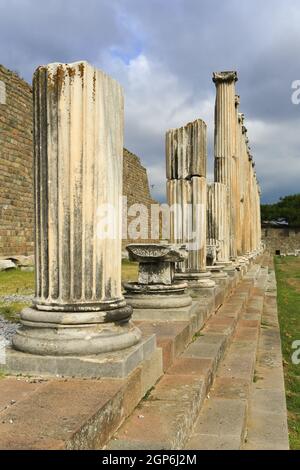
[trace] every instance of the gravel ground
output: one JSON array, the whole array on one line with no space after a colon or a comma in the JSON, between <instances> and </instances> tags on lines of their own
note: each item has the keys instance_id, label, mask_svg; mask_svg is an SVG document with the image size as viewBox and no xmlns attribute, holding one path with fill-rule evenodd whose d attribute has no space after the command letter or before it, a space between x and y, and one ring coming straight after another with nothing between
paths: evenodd
<instances>
[{"instance_id":1,"label":"gravel ground","mask_svg":"<svg viewBox=\"0 0 300 470\"><path fill-rule=\"evenodd\" d=\"M20 324L11 322L7 320L0 315L0 340L4 338L4 339L10 343L12 337L16 331L20 326ZM4 303L7 304L17 302L24 303L31 302L33 298L33 295L25 295L11 294L13 295L0 296L0 303Z\"/></svg>"},{"instance_id":2,"label":"gravel ground","mask_svg":"<svg viewBox=\"0 0 300 470\"><path fill-rule=\"evenodd\" d=\"M12 323L6 320L0 316L0 339L4 339L10 342L12 337L16 331L20 326L20 324L16 323Z\"/></svg>"},{"instance_id":3,"label":"gravel ground","mask_svg":"<svg viewBox=\"0 0 300 470\"><path fill-rule=\"evenodd\" d=\"M22 303L31 302L34 296L32 295L34 294L28 295L22 295L16 294L13 294L5 296L0 296L0 302L6 302L4 303L14 302L18 302Z\"/></svg>"}]
</instances>

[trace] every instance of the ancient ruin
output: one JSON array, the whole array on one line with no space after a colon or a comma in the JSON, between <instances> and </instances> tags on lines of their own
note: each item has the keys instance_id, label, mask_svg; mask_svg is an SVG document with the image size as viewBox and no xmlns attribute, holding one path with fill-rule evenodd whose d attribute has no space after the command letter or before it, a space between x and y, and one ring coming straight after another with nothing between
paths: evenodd
<instances>
[{"instance_id":1,"label":"ancient ruin","mask_svg":"<svg viewBox=\"0 0 300 470\"><path fill-rule=\"evenodd\" d=\"M206 174L207 158L206 125L203 120L199 119L192 123L188 123L185 127L168 131L166 137L167 196L169 206L175 208L171 213L171 241L177 243L186 243L188 248L188 257L185 263L178 263L177 278L187 280L189 285L193 289L201 289L203 293L209 291L213 292L216 283L210 279L210 274L206 268L206 213L207 189Z\"/></svg>"},{"instance_id":2,"label":"ancient ruin","mask_svg":"<svg viewBox=\"0 0 300 470\"><path fill-rule=\"evenodd\" d=\"M248 449L268 447L288 448L288 440L280 340L269 350L269 331L261 329L262 321L269 320L272 338L279 338L276 302L276 283L271 258L262 251L260 216L260 189L241 108L242 102L236 92L237 72L231 71L213 73L216 88L214 156L214 179L209 183L207 175L207 124L197 115L193 121L166 132L166 181L170 231L168 239L136 239L127 246L129 264L137 273L137 279L122 279L123 126L123 91L118 82L86 61L68 64L56 63L38 67L35 73L33 90L34 134L35 295L32 305L23 309L11 343L6 345L3 369L8 376L0 384L0 392L11 385L26 395L14 408L6 407L0 430L0 447L4 449L104 449L108 450L167 449ZM266 397L275 391L276 419L273 426L274 409L269 410ZM141 217L140 227L149 229L149 220ZM142 188L138 185L137 192L130 195L135 203ZM146 206L153 202L147 189ZM258 386L254 377L255 370L261 381ZM259 414L253 404L259 401ZM155 233L161 233L160 221Z\"/></svg>"},{"instance_id":3,"label":"ancient ruin","mask_svg":"<svg viewBox=\"0 0 300 470\"><path fill-rule=\"evenodd\" d=\"M123 94L120 85L101 71L94 68L84 61L72 64L53 64L38 68L34 75L35 209L35 257L36 288L33 308L25 308L21 314L22 326L13 338L13 348L26 354L9 353L7 363L10 370L46 373L53 373L58 362L50 357L60 357L59 369L62 374L71 375L63 360L63 356L82 356L99 355L98 371L102 376L109 375L108 362L101 354L127 349L138 344L143 348L140 331L130 321L132 310L125 302L121 289L121 219L123 128ZM102 233L101 212L111 207L115 208L110 216L109 237ZM81 371L80 360L76 374L76 358L72 358L72 373L76 375L89 375L96 372ZM120 357L120 362L126 361L126 354ZM114 357L111 362L117 363L118 358ZM39 356L48 356L44 361Z\"/></svg>"}]
</instances>

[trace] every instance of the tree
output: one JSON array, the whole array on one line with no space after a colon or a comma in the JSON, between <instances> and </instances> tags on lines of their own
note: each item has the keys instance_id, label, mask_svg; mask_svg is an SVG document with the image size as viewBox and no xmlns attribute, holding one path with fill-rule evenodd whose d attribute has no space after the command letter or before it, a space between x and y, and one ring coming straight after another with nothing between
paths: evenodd
<instances>
[{"instance_id":1,"label":"tree","mask_svg":"<svg viewBox=\"0 0 300 470\"><path fill-rule=\"evenodd\" d=\"M267 221L276 220L280 218L286 219L290 226L300 226L300 194L294 194L296 195L291 195L280 198L278 202L274 204L269 204L261 205L261 217L262 221L267 220Z\"/></svg>"}]
</instances>

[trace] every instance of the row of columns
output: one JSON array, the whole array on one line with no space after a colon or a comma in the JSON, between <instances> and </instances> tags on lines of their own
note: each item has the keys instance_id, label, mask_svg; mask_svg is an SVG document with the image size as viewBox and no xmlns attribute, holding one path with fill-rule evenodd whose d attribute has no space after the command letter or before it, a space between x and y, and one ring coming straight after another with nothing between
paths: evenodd
<instances>
[{"instance_id":1,"label":"row of columns","mask_svg":"<svg viewBox=\"0 0 300 470\"><path fill-rule=\"evenodd\" d=\"M235 84L237 80L237 73L233 71L213 73L213 78L216 88L215 115L214 161L214 182L208 187L208 219L209 223L208 232L208 241L218 246L217 261L224 263L236 263L243 260L243 255L252 256L260 250L261 244L260 211L260 188L256 177L254 161L250 153L249 141L247 135L247 130L244 124L244 115L239 112L240 99L235 90Z\"/></svg>"},{"instance_id":2,"label":"row of columns","mask_svg":"<svg viewBox=\"0 0 300 470\"><path fill-rule=\"evenodd\" d=\"M190 307L192 301L186 290L187 283L205 293L214 292L215 284L210 275L215 266L223 267L237 261L239 256L256 252L260 246L260 215L259 190L242 115L238 111L238 99L235 94L236 72L215 73L213 79L217 88L215 118L215 182L207 186L206 170L207 160L206 125L200 118L180 128L168 131L166 136L167 196L171 211L171 244L138 245L129 247L131 258L141 263L138 283L128 283L126 300L123 295L121 284L121 244L123 125L124 106L122 89L116 81L84 61L71 64L51 64L37 68L33 82L34 110L34 167L36 290L33 306L22 311L21 318L22 326L13 337L13 348L26 354L51 357L56 356L84 356L108 354L107 361L116 361L109 353L134 347L141 342L141 332L131 322L132 306L148 311L150 315L164 306L169 309ZM103 221L100 214L108 208L113 208L109 221L112 229L111 236L102 238ZM212 266L207 266L207 240L210 248L215 247ZM142 358L144 354L141 349L138 357Z\"/></svg>"},{"instance_id":3,"label":"row of columns","mask_svg":"<svg viewBox=\"0 0 300 470\"><path fill-rule=\"evenodd\" d=\"M185 243L188 247L189 254L187 261L177 266L177 276L188 280L190 284L198 278L198 287L213 286L209 271L215 272L211 264L218 265L226 271L230 272L246 262L244 255L251 256L259 251L261 242L260 223L260 191L255 172L253 160L248 144L247 131L244 125L244 116L239 111L240 99L235 90L237 75L236 71L214 72L213 78L216 88L214 142L214 182L207 185L206 172L207 153L206 148L206 124L199 119L180 128L169 130L166 135L166 157L167 197L171 212L171 242L176 243ZM215 258L207 264L207 256L208 246L210 251L214 248ZM201 248L194 248L192 242L196 236Z\"/></svg>"}]
</instances>

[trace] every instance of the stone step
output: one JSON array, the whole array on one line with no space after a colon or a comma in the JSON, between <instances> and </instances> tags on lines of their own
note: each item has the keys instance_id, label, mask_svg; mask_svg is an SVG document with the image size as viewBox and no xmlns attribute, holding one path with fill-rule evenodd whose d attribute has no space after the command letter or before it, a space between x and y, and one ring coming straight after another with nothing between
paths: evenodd
<instances>
[{"instance_id":1,"label":"stone step","mask_svg":"<svg viewBox=\"0 0 300 470\"><path fill-rule=\"evenodd\" d=\"M289 449L289 443L287 421L287 414L281 346L280 334L278 320L276 294L276 284L273 270L267 277L266 286L266 290L260 335L255 368L255 378L250 387L248 420L247 423L247 434L243 448L246 450L285 450Z\"/></svg>"},{"instance_id":2,"label":"stone step","mask_svg":"<svg viewBox=\"0 0 300 470\"><path fill-rule=\"evenodd\" d=\"M210 389L219 364L235 332L238 320L244 310L252 292L257 271L251 269L252 273L246 281L242 281L225 303L206 323L204 327L193 339L183 352L167 370L165 374L147 397L142 401L109 442L105 448L112 450L159 449L179 449L183 447L193 427L195 421Z\"/></svg>"},{"instance_id":3,"label":"stone step","mask_svg":"<svg viewBox=\"0 0 300 470\"><path fill-rule=\"evenodd\" d=\"M192 339L195 333L204 328L207 321L216 312L216 304L212 298L204 297L195 297L193 303L192 309L193 313L188 321L170 321L135 321L135 324L140 328L144 335L150 335L155 334L158 347L162 348L163 358L163 369L165 373L174 361L185 349ZM218 291L219 296L224 300L226 297L228 299L232 293L229 289L220 288ZM217 303L217 309L220 309L220 299ZM245 298L249 293L249 288L245 294ZM241 289L244 287L241 282Z\"/></svg>"},{"instance_id":4,"label":"stone step","mask_svg":"<svg viewBox=\"0 0 300 470\"><path fill-rule=\"evenodd\" d=\"M218 364L227 346L236 326L237 319L242 313L247 299L254 288L254 272L247 281L242 281L234 292L219 309L216 315L207 307L208 316L202 314L188 322L161 322L158 329L156 324L140 324L145 337L156 333L158 347L152 357L144 361L134 372L124 379L61 379L51 378L44 380L37 378L6 377L0 380L0 422L0 449L88 449L103 448L118 429L122 430L124 421L128 416L131 420L135 415L143 435L147 435L147 423L146 416L149 416L149 438L145 446L151 445L150 435L154 429L151 424L151 416L158 418L160 433L157 442L152 440L152 446L161 448L162 441L167 448L182 447L197 414L207 394ZM162 375L162 356L165 374L157 386L153 388ZM200 323L202 329L200 333L195 333ZM199 342L205 337L202 345L197 349ZM170 425L174 429L170 433Z\"/></svg>"},{"instance_id":5,"label":"stone step","mask_svg":"<svg viewBox=\"0 0 300 470\"><path fill-rule=\"evenodd\" d=\"M261 324L268 301L265 294L268 283L267 269L262 269L255 283L252 295L245 310L239 318L233 339L218 369L217 374L210 393L204 403L191 435L186 444L185 449L204 450L232 450L258 448L265 449L266 438L262 439L264 429L262 416L257 417L255 413L260 413L263 406L268 406L268 412L272 408L273 414L277 405L271 405L267 393L263 394L261 390L257 390L257 359L259 355L261 339L265 334ZM266 420L265 425L270 427L275 426L275 433L270 429L265 429L265 436L275 436L277 430L281 431L279 439L276 440L278 448L285 448L286 442L282 437L284 433L282 429L284 404L284 387L281 387L281 394L275 390L271 390L274 395L275 403L281 402L280 412L281 424L279 428L275 418L272 422L274 414ZM250 408L250 420L248 414ZM279 349L278 354L282 355ZM272 448L277 448L275 444Z\"/></svg>"},{"instance_id":6,"label":"stone step","mask_svg":"<svg viewBox=\"0 0 300 470\"><path fill-rule=\"evenodd\" d=\"M160 348L156 348L152 356L145 360L126 379L48 379L17 377L8 377L0 379L0 449L28 450L41 449L93 449L103 446L128 415L132 412L148 390L154 385L162 374L162 353Z\"/></svg>"},{"instance_id":7,"label":"stone step","mask_svg":"<svg viewBox=\"0 0 300 470\"><path fill-rule=\"evenodd\" d=\"M152 388L163 373L162 364L165 371L172 365L176 357L182 353L190 341L199 322L203 326L207 317L213 313L213 303L200 301L198 311L197 319L189 322L137 322L143 333L143 338L151 338L155 333L158 347L153 355L143 362L134 372L124 379L106 379L102 380L86 379L82 380L67 378L60 380L50 377L46 380L42 380L38 377L32 379L7 377L0 381L0 408L2 422L0 426L0 448L6 449L11 448L20 449L67 448L90 449L102 447L139 403L145 394ZM83 394L79 396L80 387L84 391L87 386L90 394ZM31 418L33 409L37 419ZM86 396L90 397L86 404ZM72 405L76 400L76 406ZM84 412L80 413L81 408Z\"/></svg>"}]
</instances>

